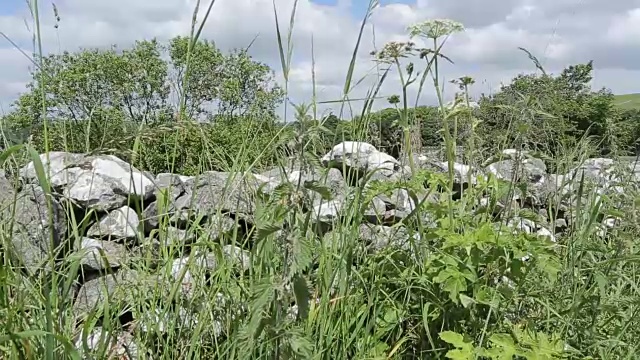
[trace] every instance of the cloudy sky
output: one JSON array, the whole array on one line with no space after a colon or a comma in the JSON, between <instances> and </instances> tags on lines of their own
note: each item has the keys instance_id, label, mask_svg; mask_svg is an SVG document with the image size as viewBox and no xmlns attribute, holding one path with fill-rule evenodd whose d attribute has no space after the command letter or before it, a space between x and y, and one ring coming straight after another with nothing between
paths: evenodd
<instances>
[{"instance_id":1,"label":"cloudy sky","mask_svg":"<svg viewBox=\"0 0 640 360\"><path fill-rule=\"evenodd\" d=\"M451 38L443 51L456 63L443 69L443 75L448 79L469 75L476 79L474 93L489 93L519 73L536 70L525 54L518 50L519 46L526 48L539 58L548 71L555 72L570 64L595 60L594 87L606 86L616 93L640 93L640 0L381 0L365 32L357 63L355 80L366 79L352 92L352 97L363 95L376 77L369 51L391 40L406 40L406 25L432 18L449 18L463 23L467 31ZM112 44L125 47L136 40L156 37L162 40L188 33L196 0L118 0L100 1L78 0L40 0L42 38L45 52L58 52L86 47L106 47ZM290 95L293 102L309 102L311 97L311 40L313 36L319 101L339 99L362 18L370 0L299 0L294 36L294 58L290 78ZM250 54L256 59L271 65L276 72L277 80L282 81L275 31L272 0L217 0L203 34L205 38L212 40L223 50L245 47L255 38ZM0 36L0 111L9 111L11 102L16 99L29 80L29 60ZM33 21L24 0L0 0L0 30L28 53L32 52ZM282 24L287 25L293 0L275 0ZM382 92L384 96L399 93L397 75L393 74ZM436 93L428 88L420 99L421 103L433 103ZM54 28L53 2L58 9L60 18L59 28ZM448 86L448 96L452 96L454 88Z\"/></svg>"}]
</instances>

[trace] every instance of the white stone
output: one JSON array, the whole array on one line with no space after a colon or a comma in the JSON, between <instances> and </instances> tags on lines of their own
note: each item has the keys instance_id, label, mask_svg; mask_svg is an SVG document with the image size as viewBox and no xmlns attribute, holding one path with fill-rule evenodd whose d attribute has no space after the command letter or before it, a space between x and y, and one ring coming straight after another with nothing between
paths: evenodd
<instances>
[{"instance_id":1,"label":"white stone","mask_svg":"<svg viewBox=\"0 0 640 360\"><path fill-rule=\"evenodd\" d=\"M555 235L549 230L545 228L541 228L536 231L536 235L538 236L545 237L549 238L549 240L555 243L556 241Z\"/></svg>"},{"instance_id":2,"label":"white stone","mask_svg":"<svg viewBox=\"0 0 640 360\"><path fill-rule=\"evenodd\" d=\"M135 238L138 232L139 218L136 212L128 206L124 206L112 211L101 219L98 223L90 227L87 233L88 236L98 237L107 236L118 238Z\"/></svg>"},{"instance_id":3,"label":"white stone","mask_svg":"<svg viewBox=\"0 0 640 360\"><path fill-rule=\"evenodd\" d=\"M123 245L108 241L103 241L84 237L81 241L79 248L79 250L82 255L81 263L92 268L97 270L104 269L108 266L111 268L116 268L122 265L121 261L126 257L126 249ZM107 261L103 260L102 253L103 253Z\"/></svg>"},{"instance_id":4,"label":"white stone","mask_svg":"<svg viewBox=\"0 0 640 360\"><path fill-rule=\"evenodd\" d=\"M129 196L146 197L154 192L153 180L147 175L131 166L124 161L112 155L85 156L81 154L62 152L49 152L50 162L46 161L47 154L41 154L40 157L50 182L55 189L71 200L77 202L79 206L100 211L106 211L116 208L125 204ZM38 183L34 162L31 162L20 170L20 174L28 183Z\"/></svg>"},{"instance_id":5,"label":"white stone","mask_svg":"<svg viewBox=\"0 0 640 360\"><path fill-rule=\"evenodd\" d=\"M325 202L315 206L313 209L313 214L317 220L324 222L330 222L338 218L343 205L342 201L338 200L330 200L332 201Z\"/></svg>"},{"instance_id":6,"label":"white stone","mask_svg":"<svg viewBox=\"0 0 640 360\"><path fill-rule=\"evenodd\" d=\"M154 181L144 174L120 159L112 155L108 155L103 158L99 157L92 160L93 171L97 174L113 179L125 190L130 194L134 194L140 196L145 196L147 191L153 191Z\"/></svg>"},{"instance_id":7,"label":"white stone","mask_svg":"<svg viewBox=\"0 0 640 360\"><path fill-rule=\"evenodd\" d=\"M390 176L394 174L396 169L400 168L400 163L393 157L385 153L379 151L371 144L364 142L345 141L333 147L331 151L323 156L322 161L325 164L333 162L360 170L366 170L370 171L377 170L381 171L384 176Z\"/></svg>"}]
</instances>

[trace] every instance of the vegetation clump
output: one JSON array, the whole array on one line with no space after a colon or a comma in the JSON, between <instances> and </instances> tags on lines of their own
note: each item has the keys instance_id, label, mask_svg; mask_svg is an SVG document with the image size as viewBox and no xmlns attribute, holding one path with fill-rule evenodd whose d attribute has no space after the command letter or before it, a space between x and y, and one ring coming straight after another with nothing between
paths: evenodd
<instances>
[{"instance_id":1,"label":"vegetation clump","mask_svg":"<svg viewBox=\"0 0 640 360\"><path fill-rule=\"evenodd\" d=\"M295 6L285 40L274 8L284 84L276 84L273 69L251 58L248 48L223 53L211 42L200 39L194 24L191 35L167 41L143 40L124 50L89 49L37 57L31 83L9 113L0 118L1 162L0 194L0 357L10 359L261 359L635 359L640 335L638 255L640 176L635 163L640 133L639 111L621 106L608 89L591 90L592 62L571 65L556 75L547 73L525 49L539 72L519 75L493 95L471 99L472 78L455 79L459 92L451 103L444 102L440 71L448 39L465 28L450 20L431 20L407 28L407 41L390 43L373 55L381 75L356 116L346 116L342 110L348 102L359 41L347 77L340 111L318 115L315 94L310 104L294 104L294 119L278 117L278 107L289 104L288 85ZM382 85L396 76L403 93L388 98L388 108L372 111ZM420 95L432 86L439 100L436 106L419 105ZM417 99L408 98L410 87L417 87ZM372 0L364 24L376 6ZM428 45L417 49L416 37Z\"/></svg>"}]
</instances>

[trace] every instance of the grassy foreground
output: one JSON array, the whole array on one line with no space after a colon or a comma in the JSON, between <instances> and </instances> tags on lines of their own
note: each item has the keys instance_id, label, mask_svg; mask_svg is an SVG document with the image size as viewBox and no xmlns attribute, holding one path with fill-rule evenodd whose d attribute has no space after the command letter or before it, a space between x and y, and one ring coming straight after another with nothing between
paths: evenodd
<instances>
[{"instance_id":1,"label":"grassy foreground","mask_svg":"<svg viewBox=\"0 0 640 360\"><path fill-rule=\"evenodd\" d=\"M41 271L28 274L19 267L12 248L11 216L2 216L0 230L0 358L5 359L104 359L114 355L109 353L124 327L139 359L559 359L637 359L640 352L640 285L638 237L640 233L637 184L623 183L623 191L598 196L583 179L574 178L566 185L578 190L578 201L567 209L550 199L547 216L553 220L559 211L572 214L569 229L554 243L531 234L513 233L497 227L493 213L478 211L479 199L485 197L503 203L502 215L537 216L508 206L517 191L528 190L496 178L480 179L460 196L454 195L455 134L458 122L472 120L471 111L445 106L440 86L439 53L448 36L462 28L458 23L429 21L412 27L410 34L428 44L421 71L408 71L401 59L411 55L406 43L389 43L377 55L383 74L362 108L365 119L383 81L400 81L404 92L397 100L403 132L402 143L414 178L354 188L353 200L333 226L331 242L318 236L318 229L295 200L305 185L293 182L258 203L252 230L232 233L222 245L237 244L251 249L248 271L239 271L223 259L206 277L195 263L189 269L196 285L187 299L181 297L179 282L168 280L146 288L134 284L133 297L108 299L80 326L74 313L72 293L83 275L79 257L58 258L53 252ZM414 240L408 247L389 247L374 253L363 250L359 235L364 209L377 194L404 188L414 195L428 193L429 202L421 203L411 221L400 224ZM416 121L407 115L411 102L405 90L412 85L436 92L445 120L443 126L449 173L437 174L419 169L410 130ZM140 251L128 270L170 275L175 254L186 250L171 247L157 253ZM0 156L7 173L13 173L28 160L42 166L29 144L8 148ZM297 163L317 166L318 159L312 157L314 138L321 124L303 131L296 140ZM283 37L280 20L276 29L286 92L292 51L291 37L295 16L295 6L290 18L288 35ZM590 146L586 141L547 161L554 163L560 174L586 158ZM242 154L261 154L249 141L228 168L251 171L256 160ZM348 107L356 57L360 44L358 39L339 105ZM79 242L83 220L69 211L73 226L65 243ZM618 218L619 225L602 234L599 224L603 218ZM220 245L202 236L191 248L215 248ZM49 194L52 188L43 171L39 173L40 186ZM102 328L102 337L86 338L97 327ZM194 24L190 38L197 39L201 30ZM376 4L372 0L361 30ZM461 102L469 104L468 92L461 92ZM318 185L315 190L323 194L330 190ZM119 354L118 359L134 359L133 355ZM187 309L193 317L185 317L181 309ZM354 129L352 136L357 139L360 129ZM201 233L201 227L187 230ZM475 151L471 140L469 152Z\"/></svg>"}]
</instances>

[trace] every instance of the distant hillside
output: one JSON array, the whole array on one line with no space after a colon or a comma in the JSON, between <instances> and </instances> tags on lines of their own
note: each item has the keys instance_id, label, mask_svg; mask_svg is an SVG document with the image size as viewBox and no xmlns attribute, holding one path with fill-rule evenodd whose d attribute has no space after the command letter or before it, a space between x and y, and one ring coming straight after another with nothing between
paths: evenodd
<instances>
[{"instance_id":1,"label":"distant hillside","mask_svg":"<svg viewBox=\"0 0 640 360\"><path fill-rule=\"evenodd\" d=\"M640 93L633 93L635 94L615 95L615 104L621 108L626 109L640 109Z\"/></svg>"}]
</instances>

